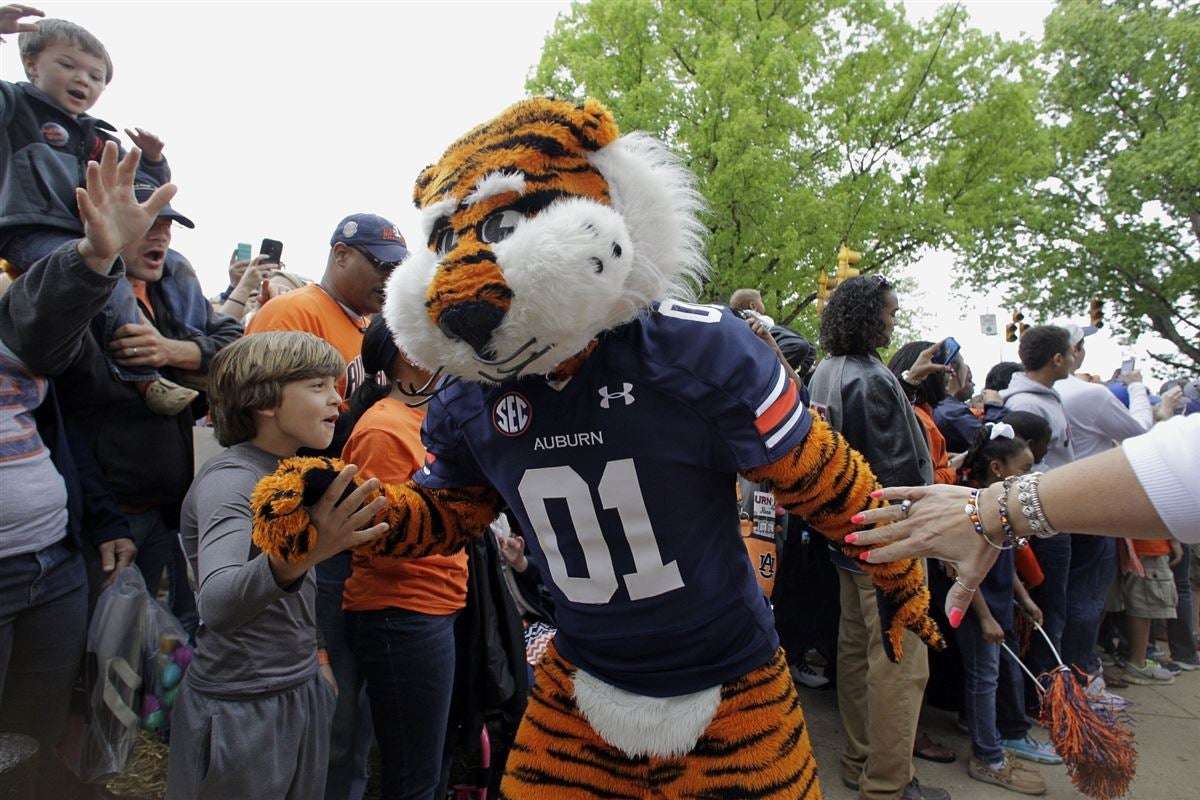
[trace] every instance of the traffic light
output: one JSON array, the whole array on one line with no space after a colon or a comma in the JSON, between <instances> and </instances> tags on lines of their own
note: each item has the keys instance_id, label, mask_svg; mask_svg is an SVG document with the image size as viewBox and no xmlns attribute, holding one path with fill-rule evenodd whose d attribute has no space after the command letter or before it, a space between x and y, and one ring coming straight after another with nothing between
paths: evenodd
<instances>
[{"instance_id":1,"label":"traffic light","mask_svg":"<svg viewBox=\"0 0 1200 800\"><path fill-rule=\"evenodd\" d=\"M1089 307L1090 325L1096 328L1102 328L1104 324L1103 317L1103 301L1099 299L1091 299Z\"/></svg>"},{"instance_id":2,"label":"traffic light","mask_svg":"<svg viewBox=\"0 0 1200 800\"><path fill-rule=\"evenodd\" d=\"M1018 310L1012 311L1012 322L1006 325L1005 341L1010 342L1014 342L1018 340L1019 333L1021 336L1029 326L1023 323L1024 315Z\"/></svg>"},{"instance_id":3,"label":"traffic light","mask_svg":"<svg viewBox=\"0 0 1200 800\"><path fill-rule=\"evenodd\" d=\"M818 317L823 314L824 306L830 295L839 282L836 277L830 277L827 273L822 270L818 275L817 306Z\"/></svg>"},{"instance_id":4,"label":"traffic light","mask_svg":"<svg viewBox=\"0 0 1200 800\"><path fill-rule=\"evenodd\" d=\"M852 277L858 276L861 271L854 266L860 263L862 256L861 252L850 250L843 241L841 242L837 256L837 276L838 282L842 282Z\"/></svg>"}]
</instances>

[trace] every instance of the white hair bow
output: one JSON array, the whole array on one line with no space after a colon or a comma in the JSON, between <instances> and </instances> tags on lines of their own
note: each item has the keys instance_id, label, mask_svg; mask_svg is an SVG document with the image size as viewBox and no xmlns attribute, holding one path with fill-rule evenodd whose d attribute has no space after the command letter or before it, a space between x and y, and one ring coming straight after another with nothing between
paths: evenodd
<instances>
[{"instance_id":1,"label":"white hair bow","mask_svg":"<svg viewBox=\"0 0 1200 800\"><path fill-rule=\"evenodd\" d=\"M990 429L990 440L994 440L1001 437L1011 439L1015 437L1015 432L1010 424L1002 422L996 423L986 423Z\"/></svg>"}]
</instances>

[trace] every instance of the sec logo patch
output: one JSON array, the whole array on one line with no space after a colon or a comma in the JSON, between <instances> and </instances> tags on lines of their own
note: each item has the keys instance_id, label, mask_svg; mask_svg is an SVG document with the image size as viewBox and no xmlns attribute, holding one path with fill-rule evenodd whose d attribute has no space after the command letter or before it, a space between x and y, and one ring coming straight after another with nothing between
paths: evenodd
<instances>
[{"instance_id":1,"label":"sec logo patch","mask_svg":"<svg viewBox=\"0 0 1200 800\"><path fill-rule=\"evenodd\" d=\"M68 131L62 125L52 122L48 122L43 124L40 130L45 142L53 147L64 147L69 143L70 139Z\"/></svg>"},{"instance_id":2,"label":"sec logo patch","mask_svg":"<svg viewBox=\"0 0 1200 800\"><path fill-rule=\"evenodd\" d=\"M492 410L492 419L494 427L502 434L506 436L518 436L526 432L530 425L532 413L528 401L520 394L516 392L508 392L497 399Z\"/></svg>"}]
</instances>

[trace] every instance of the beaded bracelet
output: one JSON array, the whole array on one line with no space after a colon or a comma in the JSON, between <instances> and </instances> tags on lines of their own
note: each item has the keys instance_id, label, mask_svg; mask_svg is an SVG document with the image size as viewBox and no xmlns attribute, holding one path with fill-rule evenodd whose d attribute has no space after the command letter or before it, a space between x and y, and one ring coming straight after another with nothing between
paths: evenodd
<instances>
[{"instance_id":1,"label":"beaded bracelet","mask_svg":"<svg viewBox=\"0 0 1200 800\"><path fill-rule=\"evenodd\" d=\"M981 513L980 502L981 490L974 488L971 492L971 500L963 509L971 521L976 533L990 546L999 550L1011 549L1014 545L1007 539L1007 531L1012 529L1007 527L1005 543L1001 545L995 544L987 534L981 519ZM1002 525L1005 519L1002 515Z\"/></svg>"},{"instance_id":2,"label":"beaded bracelet","mask_svg":"<svg viewBox=\"0 0 1200 800\"><path fill-rule=\"evenodd\" d=\"M1032 532L1039 538L1051 538L1059 533L1048 520L1042 508L1038 491L1042 473L1036 472L1017 478L1017 499L1021 505L1022 514L1026 519Z\"/></svg>"},{"instance_id":3,"label":"beaded bracelet","mask_svg":"<svg viewBox=\"0 0 1200 800\"><path fill-rule=\"evenodd\" d=\"M1008 511L1008 496L1015 479L1011 476L1003 480L1002 490L998 497L999 517L1004 536L1004 545L997 548L1004 550L1024 545L1024 539L1018 538L1010 522Z\"/></svg>"}]
</instances>

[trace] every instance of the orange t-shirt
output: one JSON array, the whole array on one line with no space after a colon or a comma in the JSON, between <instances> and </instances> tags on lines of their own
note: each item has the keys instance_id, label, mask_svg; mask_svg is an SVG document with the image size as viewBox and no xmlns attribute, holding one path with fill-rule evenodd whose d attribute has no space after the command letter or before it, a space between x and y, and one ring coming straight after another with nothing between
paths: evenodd
<instances>
[{"instance_id":1,"label":"orange t-shirt","mask_svg":"<svg viewBox=\"0 0 1200 800\"><path fill-rule=\"evenodd\" d=\"M1148 557L1170 555L1171 551L1169 539L1131 539L1134 550L1139 557Z\"/></svg>"},{"instance_id":2,"label":"orange t-shirt","mask_svg":"<svg viewBox=\"0 0 1200 800\"><path fill-rule=\"evenodd\" d=\"M363 336L369 323L366 317L351 318L350 314L317 284L311 284L306 287L283 294L270 300L253 315L246 327L246 335L270 331L305 331L323 338L337 349L347 363L346 371L337 384L338 392L347 400L364 379L361 352Z\"/></svg>"},{"instance_id":3,"label":"orange t-shirt","mask_svg":"<svg viewBox=\"0 0 1200 800\"><path fill-rule=\"evenodd\" d=\"M467 589L467 554L462 550L454 555L407 559L368 556L355 552L352 561L352 574L345 583L343 606L345 610L362 611L397 607L432 615L447 615L464 607ZM420 437L420 428L425 415L423 409L411 408L398 399L385 398L366 411L355 426L343 450L343 460L356 465L361 478L376 477L388 483L399 483L407 480L424 463L425 453Z\"/></svg>"},{"instance_id":4,"label":"orange t-shirt","mask_svg":"<svg viewBox=\"0 0 1200 800\"><path fill-rule=\"evenodd\" d=\"M946 444L944 437L937 427L927 405L922 402L915 405L914 410L926 431L930 447L930 454L934 470L934 479L936 484L958 484L957 470L949 466Z\"/></svg>"}]
</instances>

